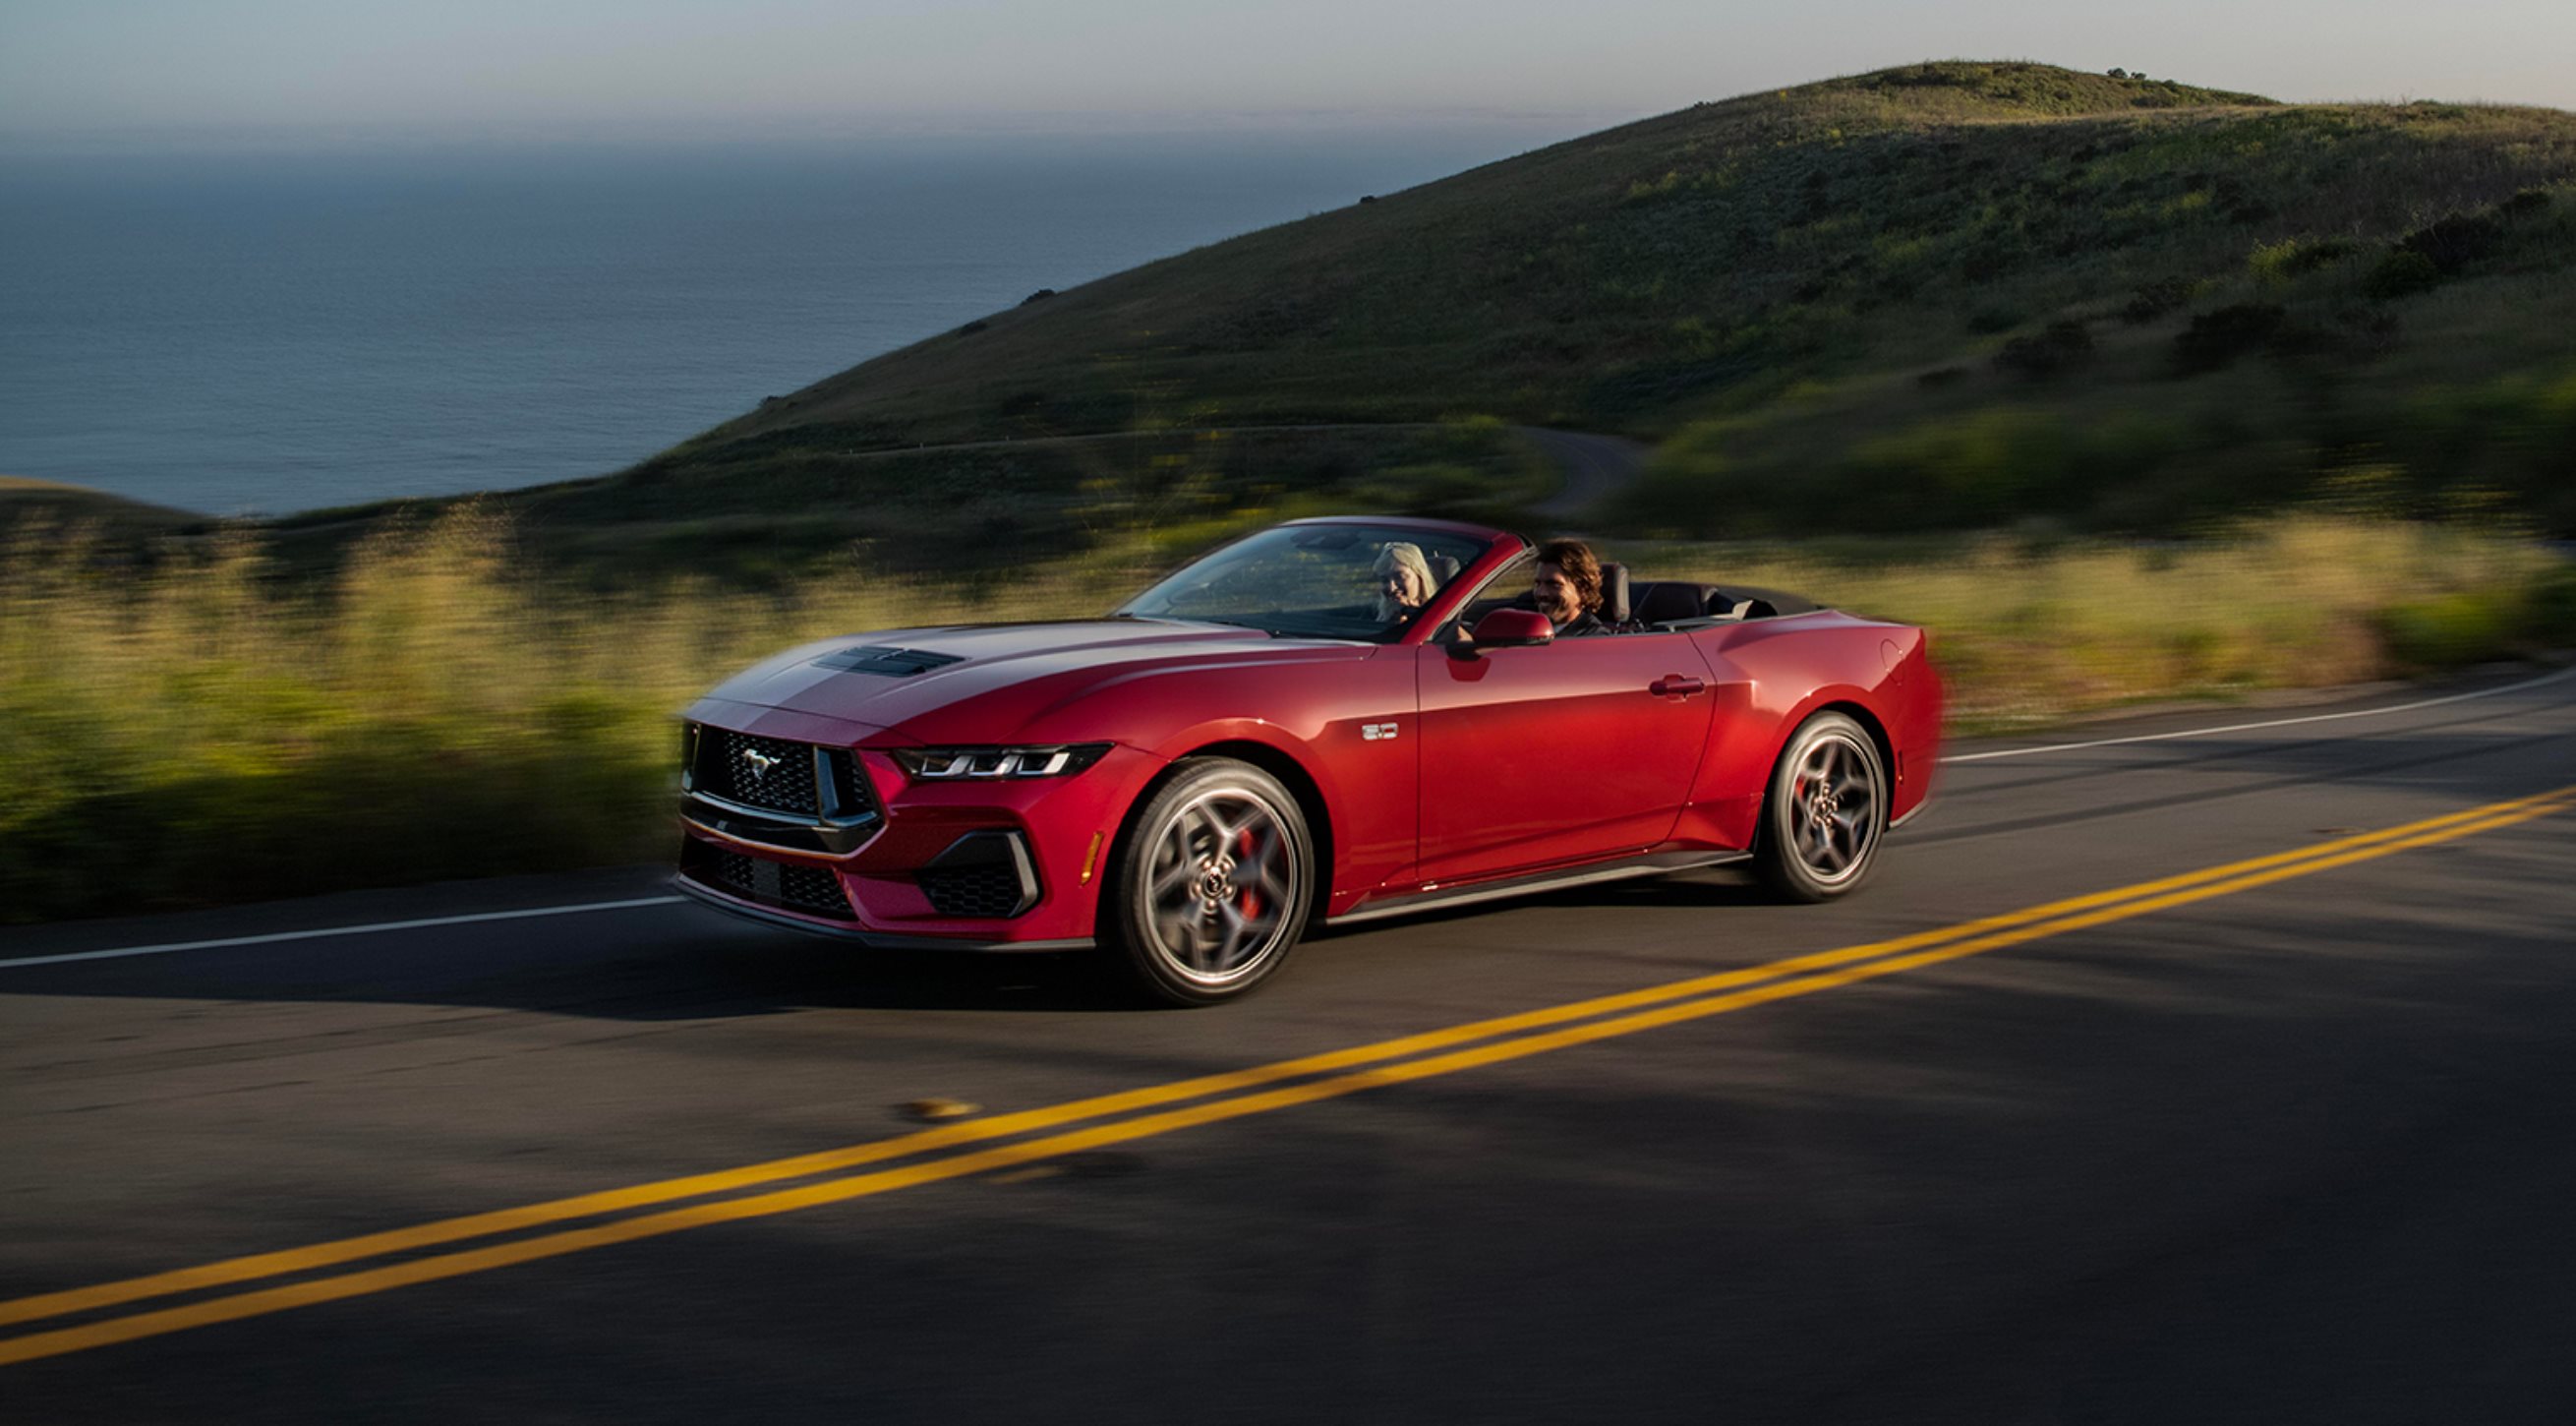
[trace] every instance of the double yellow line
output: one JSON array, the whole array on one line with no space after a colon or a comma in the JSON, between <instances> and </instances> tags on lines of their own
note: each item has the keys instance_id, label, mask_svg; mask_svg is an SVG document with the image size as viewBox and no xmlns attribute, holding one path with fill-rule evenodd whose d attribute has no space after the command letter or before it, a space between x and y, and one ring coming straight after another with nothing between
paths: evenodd
<instances>
[{"instance_id":1,"label":"double yellow line","mask_svg":"<svg viewBox=\"0 0 2576 1426\"><path fill-rule=\"evenodd\" d=\"M854 1146L0 1302L0 1327L64 1318L85 1319L0 1340L2 1366L680 1232L892 1192L1544 1053L1803 995L2118 921L2516 824L2576 806L2576 785L2418 822L1932 930L1275 1063L956 1124ZM178 1296L188 1301L121 1312L111 1310Z\"/></svg>"}]
</instances>

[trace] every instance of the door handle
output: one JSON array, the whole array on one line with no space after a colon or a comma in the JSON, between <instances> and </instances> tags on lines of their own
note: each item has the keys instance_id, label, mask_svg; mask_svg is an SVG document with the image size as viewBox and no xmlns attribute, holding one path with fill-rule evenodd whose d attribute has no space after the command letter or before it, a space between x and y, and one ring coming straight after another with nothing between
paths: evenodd
<instances>
[{"instance_id":1,"label":"door handle","mask_svg":"<svg viewBox=\"0 0 2576 1426\"><path fill-rule=\"evenodd\" d=\"M1705 691L1707 684L1701 678L1678 675L1665 675L1649 685L1649 692L1657 697L1676 696L1684 698Z\"/></svg>"}]
</instances>

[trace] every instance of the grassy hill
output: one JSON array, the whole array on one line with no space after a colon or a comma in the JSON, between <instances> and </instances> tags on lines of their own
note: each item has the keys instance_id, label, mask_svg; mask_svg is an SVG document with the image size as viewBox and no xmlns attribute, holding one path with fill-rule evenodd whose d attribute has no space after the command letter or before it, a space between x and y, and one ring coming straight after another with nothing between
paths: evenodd
<instances>
[{"instance_id":1,"label":"grassy hill","mask_svg":"<svg viewBox=\"0 0 2576 1426\"><path fill-rule=\"evenodd\" d=\"M1197 250L1020 305L768 402L642 466L635 478L719 492L791 468L856 491L868 453L950 442L1325 423L1433 421L1468 414L1635 434L1667 443L1654 478L1618 516L1627 528L1693 535L1988 524L2039 515L2116 528L2166 528L2331 486L2407 512L2519 503L2562 530L2576 526L2576 499L2556 477L2576 449L2576 346L2566 335L2576 248L2576 114L2439 104L2290 106L2247 95L2033 64L1923 64L1691 107Z\"/></svg>"},{"instance_id":2,"label":"grassy hill","mask_svg":"<svg viewBox=\"0 0 2576 1426\"><path fill-rule=\"evenodd\" d=\"M140 539L202 528L210 523L204 515L137 502L86 487L21 477L0 476L0 530L82 526L101 534Z\"/></svg>"},{"instance_id":3,"label":"grassy hill","mask_svg":"<svg viewBox=\"0 0 2576 1426\"><path fill-rule=\"evenodd\" d=\"M2576 526L2576 114L2442 105L2313 106L2035 65L1933 64L1698 106L1189 253L1032 302L828 378L619 474L483 498L316 512L245 529L60 488L0 482L0 777L24 793L0 809L0 922L668 855L671 710L751 656L828 633L921 622L1097 612L1184 548L1255 520L1330 508L1491 514L1550 488L1514 422L1626 431L1659 447L1621 509L1584 520L1641 569L1779 587L1934 627L1956 725L2008 728L2135 701L2393 677L2576 642L2576 566L2510 525ZM2218 539L2136 541L2216 525Z\"/></svg>"}]
</instances>

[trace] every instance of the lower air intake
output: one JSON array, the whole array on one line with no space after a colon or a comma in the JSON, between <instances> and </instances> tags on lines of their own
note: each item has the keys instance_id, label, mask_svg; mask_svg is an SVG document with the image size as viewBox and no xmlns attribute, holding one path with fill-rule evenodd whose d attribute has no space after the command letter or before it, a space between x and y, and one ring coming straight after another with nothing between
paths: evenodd
<instances>
[{"instance_id":1,"label":"lower air intake","mask_svg":"<svg viewBox=\"0 0 2576 1426\"><path fill-rule=\"evenodd\" d=\"M856 919L838 878L829 870L808 865L778 862L739 853L690 839L681 869L687 877L740 898L770 907L839 920Z\"/></svg>"},{"instance_id":2,"label":"lower air intake","mask_svg":"<svg viewBox=\"0 0 2576 1426\"><path fill-rule=\"evenodd\" d=\"M1024 841L1017 832L988 831L966 834L914 876L935 910L946 916L980 919L1004 919L1022 914L1038 901L1039 891L1034 866Z\"/></svg>"}]
</instances>

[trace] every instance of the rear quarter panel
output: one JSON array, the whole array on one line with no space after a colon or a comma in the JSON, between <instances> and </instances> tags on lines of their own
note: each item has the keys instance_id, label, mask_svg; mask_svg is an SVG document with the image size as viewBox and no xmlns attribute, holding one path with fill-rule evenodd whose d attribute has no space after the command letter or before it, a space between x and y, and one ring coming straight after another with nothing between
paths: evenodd
<instances>
[{"instance_id":1,"label":"rear quarter panel","mask_svg":"<svg viewBox=\"0 0 2576 1426\"><path fill-rule=\"evenodd\" d=\"M1834 610L1719 626L1693 634L1711 667L1718 702L1709 747L1677 835L1683 840L1749 848L1768 779L1787 740L1799 725L1819 710L1840 705L1856 711L1884 737L1894 786L1890 816L1903 817L1923 803L1937 759L1941 694L1920 628L1865 620Z\"/></svg>"}]
</instances>

